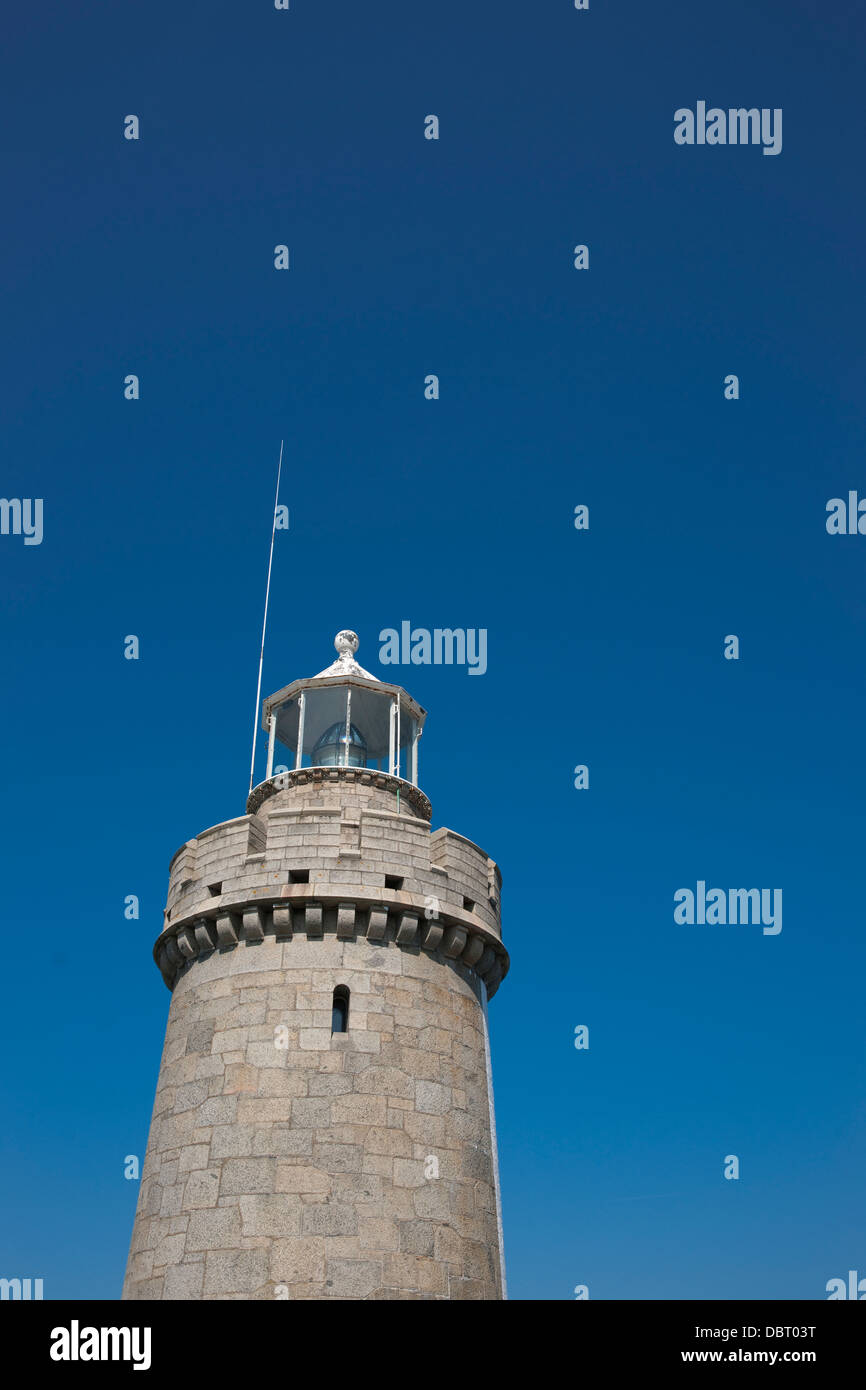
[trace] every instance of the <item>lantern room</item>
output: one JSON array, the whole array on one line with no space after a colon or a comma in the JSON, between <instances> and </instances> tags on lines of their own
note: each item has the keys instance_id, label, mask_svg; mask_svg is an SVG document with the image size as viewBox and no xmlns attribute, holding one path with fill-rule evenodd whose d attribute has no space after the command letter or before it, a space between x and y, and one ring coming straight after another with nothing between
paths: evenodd
<instances>
[{"instance_id":1,"label":"lantern room","mask_svg":"<svg viewBox=\"0 0 866 1390\"><path fill-rule=\"evenodd\" d=\"M268 737L267 781L276 773L309 767L346 767L374 769L418 785L418 745L427 713L400 687L381 682L354 660L360 640L355 633L344 629L334 640L339 659L313 678L295 681L264 700L261 724Z\"/></svg>"}]
</instances>

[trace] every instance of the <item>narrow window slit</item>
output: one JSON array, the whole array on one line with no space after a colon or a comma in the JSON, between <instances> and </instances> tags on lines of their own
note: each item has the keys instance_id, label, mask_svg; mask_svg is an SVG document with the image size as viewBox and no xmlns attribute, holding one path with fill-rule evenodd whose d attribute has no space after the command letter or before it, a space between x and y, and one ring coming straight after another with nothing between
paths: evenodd
<instances>
[{"instance_id":1,"label":"narrow window slit","mask_svg":"<svg viewBox=\"0 0 866 1390\"><path fill-rule=\"evenodd\" d=\"M348 1029L349 1003L349 989L345 986L337 986L333 991L332 1012L332 1023L331 1030L332 1034L346 1033Z\"/></svg>"}]
</instances>

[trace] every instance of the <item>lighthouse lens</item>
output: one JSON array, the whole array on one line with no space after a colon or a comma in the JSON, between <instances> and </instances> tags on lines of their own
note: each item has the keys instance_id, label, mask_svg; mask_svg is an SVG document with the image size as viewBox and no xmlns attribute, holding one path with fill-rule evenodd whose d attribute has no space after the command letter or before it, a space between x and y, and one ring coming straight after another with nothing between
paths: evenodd
<instances>
[{"instance_id":1,"label":"lighthouse lens","mask_svg":"<svg viewBox=\"0 0 866 1390\"><path fill-rule=\"evenodd\" d=\"M365 739L355 725L350 725L348 744L347 743L345 723L338 722L334 724L321 735L314 746L311 761L311 766L342 766L365 767L367 759L367 745Z\"/></svg>"}]
</instances>

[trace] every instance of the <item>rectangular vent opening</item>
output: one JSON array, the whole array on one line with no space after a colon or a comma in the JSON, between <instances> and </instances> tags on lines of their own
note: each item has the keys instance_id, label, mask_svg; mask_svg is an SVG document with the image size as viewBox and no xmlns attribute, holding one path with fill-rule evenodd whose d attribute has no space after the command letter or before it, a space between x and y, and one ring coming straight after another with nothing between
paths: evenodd
<instances>
[{"instance_id":1,"label":"rectangular vent opening","mask_svg":"<svg viewBox=\"0 0 866 1390\"><path fill-rule=\"evenodd\" d=\"M403 886L404 880L402 876L389 875L385 875L385 887L394 890L401 890Z\"/></svg>"},{"instance_id":2,"label":"rectangular vent opening","mask_svg":"<svg viewBox=\"0 0 866 1390\"><path fill-rule=\"evenodd\" d=\"M463 897L463 909L469 912L473 912L475 907L475 902L468 897Z\"/></svg>"},{"instance_id":3,"label":"rectangular vent opening","mask_svg":"<svg viewBox=\"0 0 866 1390\"><path fill-rule=\"evenodd\" d=\"M309 869L298 869L289 871L289 883L305 884L309 883L309 879L310 873Z\"/></svg>"},{"instance_id":4,"label":"rectangular vent opening","mask_svg":"<svg viewBox=\"0 0 866 1390\"><path fill-rule=\"evenodd\" d=\"M211 896L219 896L222 891L222 883L220 882L208 884L208 890Z\"/></svg>"}]
</instances>

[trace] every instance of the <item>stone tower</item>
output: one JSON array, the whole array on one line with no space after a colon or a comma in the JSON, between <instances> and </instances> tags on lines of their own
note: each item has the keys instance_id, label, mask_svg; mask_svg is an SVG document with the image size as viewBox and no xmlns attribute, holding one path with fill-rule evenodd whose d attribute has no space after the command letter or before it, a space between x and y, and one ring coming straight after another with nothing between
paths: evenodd
<instances>
[{"instance_id":1,"label":"stone tower","mask_svg":"<svg viewBox=\"0 0 866 1390\"><path fill-rule=\"evenodd\" d=\"M123 1294L124 1299L499 1299L505 1296L486 1005L509 966L500 931L500 873L485 851L450 829L431 830L431 805L418 785L418 745L426 713L402 688L380 682L357 664L354 632L338 634L338 661L312 679L297 681L263 701L262 727L268 734L267 775L249 796L245 815L208 828L180 848L171 862L167 907L153 954L172 997Z\"/></svg>"}]
</instances>

